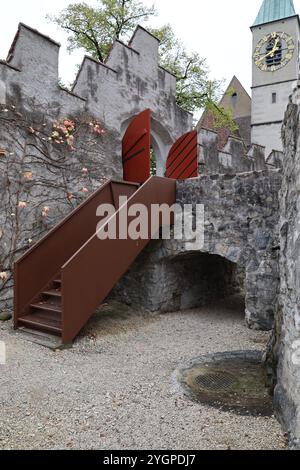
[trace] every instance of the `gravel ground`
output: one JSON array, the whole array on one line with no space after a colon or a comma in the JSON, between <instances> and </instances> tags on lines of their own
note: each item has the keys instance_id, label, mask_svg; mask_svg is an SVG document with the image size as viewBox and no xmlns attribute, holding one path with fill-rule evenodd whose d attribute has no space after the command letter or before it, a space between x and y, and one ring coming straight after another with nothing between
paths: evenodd
<instances>
[{"instance_id":1,"label":"gravel ground","mask_svg":"<svg viewBox=\"0 0 300 470\"><path fill-rule=\"evenodd\" d=\"M231 301L222 305L190 311L156 316L142 315L114 303L95 315L72 349L55 352L26 341L20 333L13 333L10 322L0 324L0 340L7 342L7 364L0 367L0 449L167 449L171 450L214 449L284 449L285 441L280 426L274 417L254 417L240 416L197 404L182 396L172 378L177 367L203 354L226 351L257 349L263 349L268 338L267 333L250 331L245 327L241 308Z\"/></svg>"}]
</instances>

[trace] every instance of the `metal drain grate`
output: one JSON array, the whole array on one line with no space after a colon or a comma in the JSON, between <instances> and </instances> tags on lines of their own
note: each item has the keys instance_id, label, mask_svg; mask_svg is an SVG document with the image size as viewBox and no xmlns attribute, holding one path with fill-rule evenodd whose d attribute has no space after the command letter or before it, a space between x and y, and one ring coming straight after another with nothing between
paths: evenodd
<instances>
[{"instance_id":1,"label":"metal drain grate","mask_svg":"<svg viewBox=\"0 0 300 470\"><path fill-rule=\"evenodd\" d=\"M274 412L272 399L266 386L266 371L262 363L262 353L258 351L233 351L202 356L192 361L185 368L177 369L177 379L183 390L185 395L197 403L208 405L224 411L235 412L242 415L262 416L271 416Z\"/></svg>"},{"instance_id":2,"label":"metal drain grate","mask_svg":"<svg viewBox=\"0 0 300 470\"><path fill-rule=\"evenodd\" d=\"M202 388L211 391L217 392L224 391L228 391L233 388L233 386L237 383L236 379L232 375L225 373L206 373L208 374L196 376L195 380L196 384Z\"/></svg>"}]
</instances>

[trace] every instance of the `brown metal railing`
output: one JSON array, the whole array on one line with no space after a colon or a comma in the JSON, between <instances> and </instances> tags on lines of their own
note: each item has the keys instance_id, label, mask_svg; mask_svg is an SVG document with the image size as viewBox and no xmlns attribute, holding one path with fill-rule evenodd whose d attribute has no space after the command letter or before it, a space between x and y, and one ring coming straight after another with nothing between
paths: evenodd
<instances>
[{"instance_id":1,"label":"brown metal railing","mask_svg":"<svg viewBox=\"0 0 300 470\"><path fill-rule=\"evenodd\" d=\"M14 326L17 327L20 316L24 315L30 304L39 294L55 277L60 272L61 268L92 236L95 232L95 228L100 219L96 215L96 210L99 205L105 203L117 204L118 198L120 194L130 197L137 189L140 185L133 183L129 183L114 181L108 181L79 206L68 216L22 256L15 264L14 269L14 295L15 299L14 308Z\"/></svg>"},{"instance_id":2,"label":"brown metal railing","mask_svg":"<svg viewBox=\"0 0 300 470\"><path fill-rule=\"evenodd\" d=\"M151 239L151 233L149 229L147 240L117 239L100 240L95 232L90 238L85 240L85 244L62 266L62 288L63 314L62 323L63 333L62 338L64 343L68 343L73 340L97 308L105 299L114 286L120 279ZM176 199L176 181L157 177L152 177L141 186L119 210L114 216L117 226L121 216L125 214L131 206L138 203L147 206L149 227L151 220L151 204L174 204ZM152 234L158 228L152 227ZM107 223L101 229L105 230Z\"/></svg>"}]
</instances>

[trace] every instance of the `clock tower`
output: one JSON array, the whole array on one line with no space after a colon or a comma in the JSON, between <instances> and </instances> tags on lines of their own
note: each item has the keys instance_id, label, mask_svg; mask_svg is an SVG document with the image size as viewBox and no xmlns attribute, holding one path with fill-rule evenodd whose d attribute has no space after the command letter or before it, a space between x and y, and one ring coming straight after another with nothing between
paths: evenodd
<instances>
[{"instance_id":1,"label":"clock tower","mask_svg":"<svg viewBox=\"0 0 300 470\"><path fill-rule=\"evenodd\" d=\"M281 131L282 124L289 98L297 82L299 75L299 58L300 28L299 17L295 11L293 0L264 0L254 24L251 28L253 36L252 77L252 107L251 130L251 141L266 147L266 157L268 157L272 150L282 150Z\"/></svg>"}]
</instances>

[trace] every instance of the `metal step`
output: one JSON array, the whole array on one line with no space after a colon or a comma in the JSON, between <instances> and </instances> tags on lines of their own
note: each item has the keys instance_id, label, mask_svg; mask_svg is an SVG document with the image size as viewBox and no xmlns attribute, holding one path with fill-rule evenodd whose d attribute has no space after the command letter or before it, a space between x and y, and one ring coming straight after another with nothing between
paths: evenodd
<instances>
[{"instance_id":1,"label":"metal step","mask_svg":"<svg viewBox=\"0 0 300 470\"><path fill-rule=\"evenodd\" d=\"M57 306L61 306L62 302L62 293L60 289L50 289L46 291L43 291L41 294L41 302L45 302L52 305Z\"/></svg>"},{"instance_id":2,"label":"metal step","mask_svg":"<svg viewBox=\"0 0 300 470\"><path fill-rule=\"evenodd\" d=\"M60 314L61 316L62 310L60 305L55 305L48 302L39 302L37 303L31 304L30 307L35 310L40 310L49 312L54 313Z\"/></svg>"},{"instance_id":3,"label":"metal step","mask_svg":"<svg viewBox=\"0 0 300 470\"><path fill-rule=\"evenodd\" d=\"M44 291L43 290L42 295L48 296L50 297L54 297L61 298L62 296L61 290L55 289L50 289L52 290Z\"/></svg>"},{"instance_id":4,"label":"metal step","mask_svg":"<svg viewBox=\"0 0 300 470\"><path fill-rule=\"evenodd\" d=\"M50 311L41 311L37 313L32 313L20 318L19 320L19 324L26 326L35 330L37 330L49 332L59 336L61 336L62 332L62 324L61 317L54 312L52 312L52 317Z\"/></svg>"}]
</instances>

